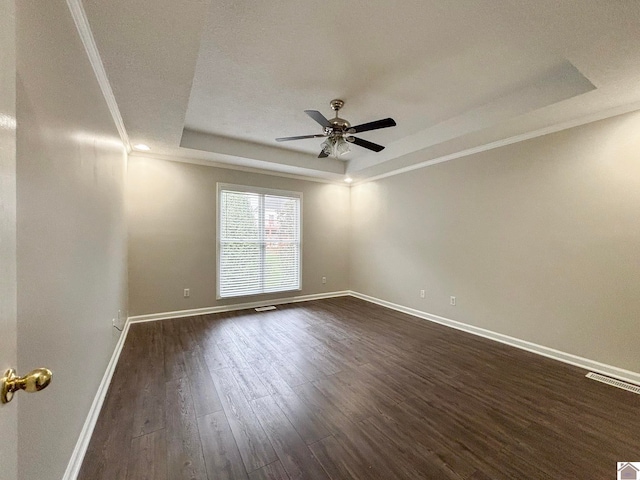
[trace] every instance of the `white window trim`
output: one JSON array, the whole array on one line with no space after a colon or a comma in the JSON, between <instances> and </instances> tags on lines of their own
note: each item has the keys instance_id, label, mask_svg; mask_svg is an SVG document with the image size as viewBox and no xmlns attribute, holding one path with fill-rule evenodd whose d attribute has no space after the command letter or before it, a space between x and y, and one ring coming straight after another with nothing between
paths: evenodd
<instances>
[{"instance_id":1,"label":"white window trim","mask_svg":"<svg viewBox=\"0 0 640 480\"><path fill-rule=\"evenodd\" d=\"M302 276L303 266L303 193L299 192L283 190L254 186L223 183L217 182L216 203L216 300L226 300L246 297L255 297L265 295L271 295L289 292L301 291L303 287L303 280ZM295 198L299 199L299 221L300 225L299 240L299 264L298 268L299 282L299 288L274 292L254 294L232 297L220 297L220 249L221 245L220 236L220 225L221 221L220 216L221 194L223 190L281 196Z\"/></svg>"}]
</instances>

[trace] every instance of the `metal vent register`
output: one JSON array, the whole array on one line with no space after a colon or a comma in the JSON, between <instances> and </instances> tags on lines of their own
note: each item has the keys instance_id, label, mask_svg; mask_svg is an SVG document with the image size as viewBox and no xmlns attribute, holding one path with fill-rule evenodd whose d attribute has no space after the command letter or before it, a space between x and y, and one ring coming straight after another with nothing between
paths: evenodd
<instances>
[{"instance_id":1,"label":"metal vent register","mask_svg":"<svg viewBox=\"0 0 640 480\"><path fill-rule=\"evenodd\" d=\"M599 374L593 372L589 372L586 377L612 386L632 392L640 395L640 386L635 385L622 381Z\"/></svg>"},{"instance_id":2,"label":"metal vent register","mask_svg":"<svg viewBox=\"0 0 640 480\"><path fill-rule=\"evenodd\" d=\"M259 307L255 308L255 311L258 312L268 311L270 310L274 310L277 308L274 306L266 306L262 307Z\"/></svg>"}]
</instances>

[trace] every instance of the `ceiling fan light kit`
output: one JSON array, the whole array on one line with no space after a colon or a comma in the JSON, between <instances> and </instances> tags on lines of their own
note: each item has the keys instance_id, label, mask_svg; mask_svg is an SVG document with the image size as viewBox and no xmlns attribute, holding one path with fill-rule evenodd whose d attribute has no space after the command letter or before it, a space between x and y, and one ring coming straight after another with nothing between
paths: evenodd
<instances>
[{"instance_id":1,"label":"ceiling fan light kit","mask_svg":"<svg viewBox=\"0 0 640 480\"><path fill-rule=\"evenodd\" d=\"M338 137L339 138L329 137L321 144L322 151L327 157L332 155L337 158L341 155L343 155L350 152L350 148L346 139Z\"/></svg>"},{"instance_id":2,"label":"ceiling fan light kit","mask_svg":"<svg viewBox=\"0 0 640 480\"><path fill-rule=\"evenodd\" d=\"M350 123L346 120L338 117L338 112L344 105L344 101L339 99L335 99L330 102L331 107L335 113L335 117L330 120L324 117L323 114L315 110L305 110L305 113L323 127L323 133L291 137L286 137L276 138L277 142L314 138L321 138L326 137L326 139L321 145L321 151L317 158L324 158L330 156L338 157L347 153L350 151L349 143L353 143L361 147L377 152L381 151L386 147L353 136L353 134L367 131L396 126L396 122L392 118L388 118L359 125L352 127Z\"/></svg>"}]
</instances>

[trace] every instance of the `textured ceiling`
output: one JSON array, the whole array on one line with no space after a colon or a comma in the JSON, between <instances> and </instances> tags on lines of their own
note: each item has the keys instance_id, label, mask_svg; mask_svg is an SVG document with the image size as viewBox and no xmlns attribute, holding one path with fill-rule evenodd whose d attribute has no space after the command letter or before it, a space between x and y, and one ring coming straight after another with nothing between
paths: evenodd
<instances>
[{"instance_id":1,"label":"textured ceiling","mask_svg":"<svg viewBox=\"0 0 640 480\"><path fill-rule=\"evenodd\" d=\"M249 166L333 179L341 178L346 171L356 178L366 177L575 120L640 101L640 1L528 1L431 1L327 0L323 2L220 0L213 2L154 0L85 0L84 5L131 140L148 143L156 154ZM277 144L275 137L320 133L320 127L302 112L313 108L331 117L329 100L340 97L347 103L339 115L355 124L392 116L399 126L365 133L361 137L388 146L378 155L355 146L343 160L316 158L322 138Z\"/></svg>"}]
</instances>

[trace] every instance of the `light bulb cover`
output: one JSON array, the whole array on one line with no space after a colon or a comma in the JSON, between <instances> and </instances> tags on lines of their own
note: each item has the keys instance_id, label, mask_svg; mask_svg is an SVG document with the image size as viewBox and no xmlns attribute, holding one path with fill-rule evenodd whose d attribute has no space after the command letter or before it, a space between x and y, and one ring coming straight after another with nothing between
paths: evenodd
<instances>
[{"instance_id":1,"label":"light bulb cover","mask_svg":"<svg viewBox=\"0 0 640 480\"><path fill-rule=\"evenodd\" d=\"M338 136L336 137L329 137L321 144L322 152L328 156L332 156L336 158L341 155L343 155L350 152L349 142L347 142L345 138Z\"/></svg>"},{"instance_id":2,"label":"light bulb cover","mask_svg":"<svg viewBox=\"0 0 640 480\"><path fill-rule=\"evenodd\" d=\"M333 153L333 147L331 142L332 138L328 138L321 144L322 152L328 156L332 155Z\"/></svg>"},{"instance_id":3,"label":"light bulb cover","mask_svg":"<svg viewBox=\"0 0 640 480\"><path fill-rule=\"evenodd\" d=\"M344 138L340 137L336 143L335 148L336 156L340 155L344 155L350 152L350 148L348 143Z\"/></svg>"}]
</instances>

